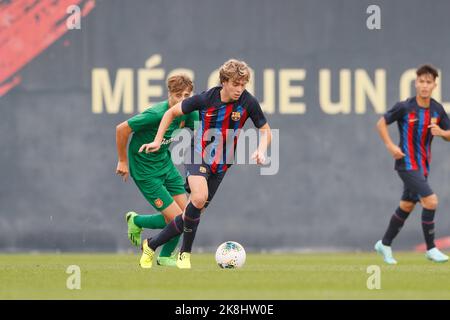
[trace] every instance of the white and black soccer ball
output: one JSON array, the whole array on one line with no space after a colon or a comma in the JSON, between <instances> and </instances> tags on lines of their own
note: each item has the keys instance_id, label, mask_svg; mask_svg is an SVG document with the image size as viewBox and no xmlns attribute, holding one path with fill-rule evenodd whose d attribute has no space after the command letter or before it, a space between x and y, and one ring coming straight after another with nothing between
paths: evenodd
<instances>
[{"instance_id":1,"label":"white and black soccer ball","mask_svg":"<svg viewBox=\"0 0 450 320\"><path fill-rule=\"evenodd\" d=\"M242 245L236 242L232 241L226 241L219 246L216 251L215 257L216 261L220 268L229 269L240 268L244 265L246 258L246 253Z\"/></svg>"}]
</instances>

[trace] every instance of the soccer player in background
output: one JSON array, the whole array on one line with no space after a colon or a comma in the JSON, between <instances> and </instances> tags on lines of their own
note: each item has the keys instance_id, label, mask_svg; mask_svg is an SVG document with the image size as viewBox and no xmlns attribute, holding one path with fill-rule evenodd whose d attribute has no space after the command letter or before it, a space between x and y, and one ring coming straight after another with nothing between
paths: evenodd
<instances>
[{"instance_id":1,"label":"soccer player in background","mask_svg":"<svg viewBox=\"0 0 450 320\"><path fill-rule=\"evenodd\" d=\"M427 179L430 171L431 153L431 144L434 136L442 137L445 141L450 141L450 121L442 105L431 97L433 90L436 86L437 71L432 65L423 65L417 69L415 82L416 96L396 104L377 122L377 129L388 150L395 159L395 168L404 185L400 204L391 218L383 239L378 241L375 245L375 250L382 255L386 263L393 264L397 263L392 254L391 245L393 240L397 235L418 201L423 208L422 213L422 227L427 249L425 256L435 262L448 262L448 257L435 247L434 239L435 233L434 215L438 205L438 198L431 188ZM389 135L388 125L397 121L400 137L400 142L398 146L394 144Z\"/></svg>"},{"instance_id":2,"label":"soccer player in background","mask_svg":"<svg viewBox=\"0 0 450 320\"><path fill-rule=\"evenodd\" d=\"M154 140L161 120L165 112L172 108L184 99L191 96L193 89L193 84L190 78L182 73L168 78L167 82L168 92L168 100L159 103L139 114L123 122L116 127L116 142L118 155L117 174L122 176L125 182L130 174L146 200L160 213L148 215L139 215L134 212L129 212L125 215L128 226L128 238L133 244L141 248L141 236L142 228L155 229L162 229L179 214L187 206L187 199L184 186L184 180L173 163L169 149L172 138L178 128L185 126L193 130L195 124L198 120L198 111L175 119L161 139L161 148L156 152L147 154L138 152L141 145L146 142ZM179 241L179 235L164 245L157 260L158 265L171 266L176 266L176 257L173 253ZM133 132L128 151L128 158L126 149L129 136Z\"/></svg>"},{"instance_id":3,"label":"soccer player in background","mask_svg":"<svg viewBox=\"0 0 450 320\"><path fill-rule=\"evenodd\" d=\"M237 141L237 134L249 117L260 132L261 138L258 148L252 155L257 164L263 164L265 160L264 154L271 140L271 133L270 128L258 102L245 88L250 78L250 71L245 62L232 59L223 64L219 72L221 86L214 87L202 93L186 99L167 111L162 120L157 134L153 142L141 146L140 151L157 152L161 146L162 138L170 124L178 117L198 111L200 112L201 126L192 142L190 163L185 163L187 184L186 189L191 193L190 200L183 214L178 216L155 237L143 241L143 252L140 262L141 266L151 266L156 248L170 240L170 239L183 233L183 240L177 261L177 267L184 269L191 268L190 258L192 246L200 220L200 213L209 205L230 165L230 156L234 157ZM235 135L227 140L227 130L231 130ZM194 158L201 159L200 163L196 162Z\"/></svg>"}]
</instances>

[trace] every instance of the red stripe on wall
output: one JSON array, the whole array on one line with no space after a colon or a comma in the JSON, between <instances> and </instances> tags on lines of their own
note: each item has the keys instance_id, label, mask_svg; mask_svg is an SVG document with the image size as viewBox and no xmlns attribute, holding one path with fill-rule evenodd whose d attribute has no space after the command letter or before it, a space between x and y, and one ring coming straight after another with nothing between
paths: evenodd
<instances>
[{"instance_id":1,"label":"red stripe on wall","mask_svg":"<svg viewBox=\"0 0 450 320\"><path fill-rule=\"evenodd\" d=\"M66 11L70 5L78 5L81 10L81 16L87 15L95 6L95 0L17 0L1 7L0 8L0 97L21 81L14 80L9 80L27 64L34 59L47 48L68 31L66 24L66 20L69 16Z\"/></svg>"}]
</instances>

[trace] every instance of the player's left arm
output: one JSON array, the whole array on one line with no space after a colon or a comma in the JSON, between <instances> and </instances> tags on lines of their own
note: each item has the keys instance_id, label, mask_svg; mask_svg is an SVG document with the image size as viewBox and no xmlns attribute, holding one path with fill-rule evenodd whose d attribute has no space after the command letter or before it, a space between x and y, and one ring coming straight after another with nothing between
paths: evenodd
<instances>
[{"instance_id":1,"label":"player's left arm","mask_svg":"<svg viewBox=\"0 0 450 320\"><path fill-rule=\"evenodd\" d=\"M443 138L444 140L449 141L450 141L450 130L446 130L442 129L439 125L435 124L431 124L427 127L431 129L431 134L434 136L439 136Z\"/></svg>"},{"instance_id":2,"label":"player's left arm","mask_svg":"<svg viewBox=\"0 0 450 320\"><path fill-rule=\"evenodd\" d=\"M256 161L257 164L264 164L265 160L265 156L264 155L267 150L267 149L270 144L272 139L272 135L270 127L268 123L266 122L263 126L259 128L260 141L257 149L252 156L252 159Z\"/></svg>"},{"instance_id":3,"label":"player's left arm","mask_svg":"<svg viewBox=\"0 0 450 320\"><path fill-rule=\"evenodd\" d=\"M435 123L430 124L428 127L431 131L432 136L438 136L442 137L445 141L450 141L450 121L447 114L444 110L442 110L441 115L441 119L439 123L439 125Z\"/></svg>"},{"instance_id":4,"label":"player's left arm","mask_svg":"<svg viewBox=\"0 0 450 320\"><path fill-rule=\"evenodd\" d=\"M148 143L141 146L139 150L139 154L145 150L146 153L155 152L159 150L165 134L170 125L175 118L183 115L181 108L181 102L179 102L165 112L163 116L159 125L158 130L153 142Z\"/></svg>"},{"instance_id":5,"label":"player's left arm","mask_svg":"<svg viewBox=\"0 0 450 320\"><path fill-rule=\"evenodd\" d=\"M253 153L252 158L258 164L264 164L265 160L265 153L272 140L272 135L270 127L266 118L258 101L252 96L250 98L249 115L253 123L259 130L260 141L257 150Z\"/></svg>"}]
</instances>

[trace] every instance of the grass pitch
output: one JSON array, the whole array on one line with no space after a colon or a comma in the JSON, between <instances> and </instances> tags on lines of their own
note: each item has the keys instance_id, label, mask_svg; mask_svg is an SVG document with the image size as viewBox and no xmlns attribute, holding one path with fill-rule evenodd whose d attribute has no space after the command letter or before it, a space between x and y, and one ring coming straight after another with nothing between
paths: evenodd
<instances>
[{"instance_id":1,"label":"grass pitch","mask_svg":"<svg viewBox=\"0 0 450 320\"><path fill-rule=\"evenodd\" d=\"M383 264L381 257L373 253L272 254L248 254L246 264L242 269L232 270L224 270L217 267L212 254L193 254L192 260L193 270L184 270L154 265L152 269L143 270L138 265L140 254L0 254L0 299L149 299L153 300L176 299L317 299L450 299L450 263L438 264L427 261L421 253L396 253L396 259L400 262L396 267ZM69 265L78 265L81 271L81 290L69 290L66 285L66 280L72 275L65 273ZM381 289L368 290L367 285L368 278L373 274L367 273L367 266L378 265L381 271Z\"/></svg>"}]
</instances>

